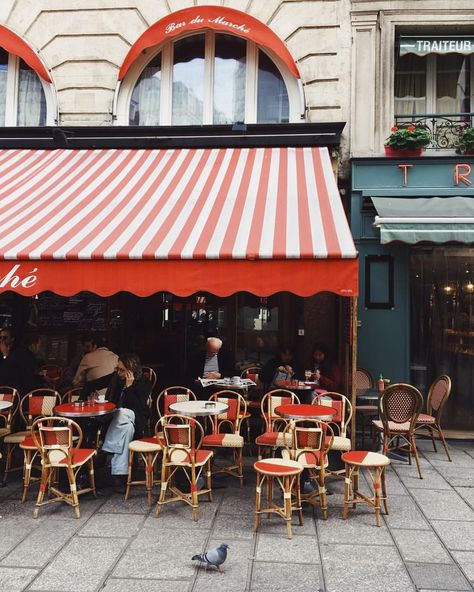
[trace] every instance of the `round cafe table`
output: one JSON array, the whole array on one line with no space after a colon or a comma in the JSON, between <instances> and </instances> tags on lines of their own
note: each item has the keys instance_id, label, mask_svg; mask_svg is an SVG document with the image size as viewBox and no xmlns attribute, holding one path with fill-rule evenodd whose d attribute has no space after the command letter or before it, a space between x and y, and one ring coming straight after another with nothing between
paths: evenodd
<instances>
[{"instance_id":1,"label":"round cafe table","mask_svg":"<svg viewBox=\"0 0 474 592\"><path fill-rule=\"evenodd\" d=\"M337 414L337 411L332 407L320 405L298 404L287 404L275 408L275 413L281 417L287 419L315 419L324 421L328 421Z\"/></svg>"},{"instance_id":2,"label":"round cafe table","mask_svg":"<svg viewBox=\"0 0 474 592\"><path fill-rule=\"evenodd\" d=\"M107 402L102 403L98 402L93 403L85 402L75 402L73 403L64 403L57 406L53 409L55 415L73 419L90 418L109 415L115 413L117 409L115 403Z\"/></svg>"},{"instance_id":3,"label":"round cafe table","mask_svg":"<svg viewBox=\"0 0 474 592\"><path fill-rule=\"evenodd\" d=\"M4 411L8 409L13 405L12 401L0 401L0 411Z\"/></svg>"},{"instance_id":4,"label":"round cafe table","mask_svg":"<svg viewBox=\"0 0 474 592\"><path fill-rule=\"evenodd\" d=\"M208 416L218 415L228 410L229 406L226 403L216 402L211 406L208 401L190 400L192 401L185 401L174 403L169 406L169 409L175 413L189 417Z\"/></svg>"}]
</instances>

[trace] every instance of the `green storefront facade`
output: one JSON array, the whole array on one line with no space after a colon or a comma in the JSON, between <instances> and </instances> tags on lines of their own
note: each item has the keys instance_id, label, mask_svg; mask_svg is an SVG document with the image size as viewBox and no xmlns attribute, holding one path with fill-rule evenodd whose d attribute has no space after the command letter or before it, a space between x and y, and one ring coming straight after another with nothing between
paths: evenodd
<instances>
[{"instance_id":1,"label":"green storefront facade","mask_svg":"<svg viewBox=\"0 0 474 592\"><path fill-rule=\"evenodd\" d=\"M444 413L444 424L447 428L474 432L474 157L461 155L411 158L357 158L352 160L351 227L360 259L360 281L358 345L358 365L367 369L377 378L380 374L394 382L408 382L417 386L425 396L433 379L440 374L448 374L452 380L452 394Z\"/></svg>"}]
</instances>

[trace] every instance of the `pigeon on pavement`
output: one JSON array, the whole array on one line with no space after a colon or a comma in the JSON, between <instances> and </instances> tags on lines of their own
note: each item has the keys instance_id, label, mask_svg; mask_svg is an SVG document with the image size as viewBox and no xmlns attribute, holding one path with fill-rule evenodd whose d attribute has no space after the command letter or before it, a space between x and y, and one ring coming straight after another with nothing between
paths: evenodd
<instances>
[{"instance_id":1,"label":"pigeon on pavement","mask_svg":"<svg viewBox=\"0 0 474 592\"><path fill-rule=\"evenodd\" d=\"M191 560L196 560L206 564L206 571L209 565L215 566L220 573L223 573L220 568L220 565L224 563L227 557L227 550L229 547L227 544L223 543L218 547L207 551L201 554L194 555Z\"/></svg>"}]
</instances>

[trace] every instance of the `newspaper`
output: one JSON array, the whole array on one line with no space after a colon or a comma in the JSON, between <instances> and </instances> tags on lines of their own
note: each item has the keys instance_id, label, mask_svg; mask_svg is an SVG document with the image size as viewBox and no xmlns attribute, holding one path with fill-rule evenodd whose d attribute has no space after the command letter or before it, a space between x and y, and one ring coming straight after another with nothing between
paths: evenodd
<instances>
[{"instance_id":1,"label":"newspaper","mask_svg":"<svg viewBox=\"0 0 474 592\"><path fill-rule=\"evenodd\" d=\"M247 387L256 386L256 383L250 379L246 378L242 378L238 383L232 383L230 379L208 379L199 377L198 379L200 383L204 387L213 386L217 386L225 388L230 388L238 386L241 387Z\"/></svg>"}]
</instances>

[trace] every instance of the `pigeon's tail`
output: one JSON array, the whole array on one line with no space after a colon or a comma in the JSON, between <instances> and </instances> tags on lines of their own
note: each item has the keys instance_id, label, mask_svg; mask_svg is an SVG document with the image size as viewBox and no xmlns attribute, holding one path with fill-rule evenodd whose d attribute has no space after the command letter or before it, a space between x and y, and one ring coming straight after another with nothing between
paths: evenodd
<instances>
[{"instance_id":1,"label":"pigeon's tail","mask_svg":"<svg viewBox=\"0 0 474 592\"><path fill-rule=\"evenodd\" d=\"M206 561L204 554L197 554L192 557L192 560L205 561Z\"/></svg>"}]
</instances>

